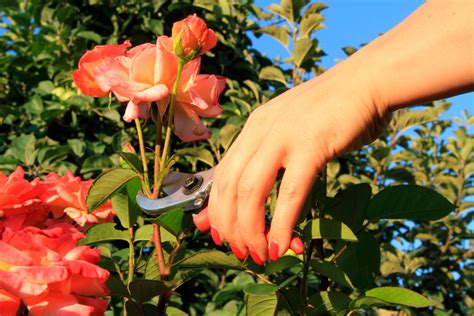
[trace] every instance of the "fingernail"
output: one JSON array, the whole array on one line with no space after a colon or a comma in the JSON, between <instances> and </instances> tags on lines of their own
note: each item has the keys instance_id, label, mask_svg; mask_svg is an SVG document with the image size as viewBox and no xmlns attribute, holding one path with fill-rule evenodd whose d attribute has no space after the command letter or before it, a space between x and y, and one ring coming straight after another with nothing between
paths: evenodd
<instances>
[{"instance_id":1,"label":"fingernail","mask_svg":"<svg viewBox=\"0 0 474 316\"><path fill-rule=\"evenodd\" d=\"M269 251L269 256L272 261L275 261L279 259L279 251L277 242L272 240L270 244Z\"/></svg>"},{"instance_id":2,"label":"fingernail","mask_svg":"<svg viewBox=\"0 0 474 316\"><path fill-rule=\"evenodd\" d=\"M211 226L211 231L210 229L211 235L211 236L215 244L220 246L221 244L222 246L222 238L220 234L217 229L213 226Z\"/></svg>"},{"instance_id":3,"label":"fingernail","mask_svg":"<svg viewBox=\"0 0 474 316\"><path fill-rule=\"evenodd\" d=\"M235 256L242 261L247 257L236 247L231 244L230 243L230 247Z\"/></svg>"},{"instance_id":4,"label":"fingernail","mask_svg":"<svg viewBox=\"0 0 474 316\"><path fill-rule=\"evenodd\" d=\"M253 260L257 265L263 266L263 262L260 258L257 253L250 249L249 248L249 253Z\"/></svg>"},{"instance_id":5,"label":"fingernail","mask_svg":"<svg viewBox=\"0 0 474 316\"><path fill-rule=\"evenodd\" d=\"M290 248L297 254L302 254L304 251L304 245L302 241L299 237L293 237L293 238L290 243Z\"/></svg>"}]
</instances>

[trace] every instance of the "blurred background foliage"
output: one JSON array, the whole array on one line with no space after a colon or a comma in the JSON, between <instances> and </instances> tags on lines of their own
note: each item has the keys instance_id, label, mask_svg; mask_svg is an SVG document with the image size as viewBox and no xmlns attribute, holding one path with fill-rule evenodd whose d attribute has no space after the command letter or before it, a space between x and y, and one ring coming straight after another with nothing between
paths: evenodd
<instances>
[{"instance_id":1,"label":"blurred background foliage","mask_svg":"<svg viewBox=\"0 0 474 316\"><path fill-rule=\"evenodd\" d=\"M252 110L287 89L324 71L319 62L324 53L318 46L317 33L324 18L324 4L306 1L285 1L261 9L250 0L186 0L182 1L96 0L51 1L45 0L0 0L0 170L6 174L21 164L30 177L42 176L52 171L62 173L69 169L84 178L91 178L118 164L118 153L127 142L137 145L132 126L121 121L124 105L104 98L99 100L81 95L72 83L71 74L82 54L95 45L130 40L134 45L154 41L158 35L170 34L172 23L190 14L198 14L218 33L218 46L203 57L202 72L222 75L228 78L228 87L221 101L225 110L219 118L206 120L214 135L206 142L185 145L177 142L173 145L180 158L176 166L183 171L197 171L214 165L220 160ZM373 144L346 154L331 162L327 169L327 188L328 202L340 191L356 184L368 183L373 194L391 184L416 184L435 189L456 205L456 210L446 217L434 222L420 221L386 220L368 226L367 230L375 237L375 253L368 247L360 256L375 257L380 250L380 263L370 268L375 276L355 285L357 290L345 294L354 295L371 285L402 286L423 294L435 302L435 308L423 310L401 309L407 314L466 315L474 313L473 242L472 228L474 183L473 139L470 127L474 124L474 117L465 112L461 117L443 120L439 116L451 106L446 101L439 101L396 113L388 130ZM245 313L243 287L257 282L255 276L239 271L206 269L196 272L198 276L181 286L172 300L172 305L190 314L233 315ZM252 47L250 32L258 37L264 34L272 36L288 50L287 58L270 59ZM207 236L197 234L188 241L187 248L195 250L212 247ZM294 274L290 264L269 272L271 279L283 280ZM355 267L341 262L340 266L354 279L365 279ZM321 284L317 275L310 279L309 286L317 289ZM151 149L154 131L146 126L145 131ZM355 50L347 46L344 50L349 56ZM380 309L366 313L392 313ZM284 6L290 2L294 4L290 11ZM330 249L337 246L325 243L324 247ZM346 205L348 213L354 205ZM393 308L394 313L400 312L400 308Z\"/></svg>"}]
</instances>

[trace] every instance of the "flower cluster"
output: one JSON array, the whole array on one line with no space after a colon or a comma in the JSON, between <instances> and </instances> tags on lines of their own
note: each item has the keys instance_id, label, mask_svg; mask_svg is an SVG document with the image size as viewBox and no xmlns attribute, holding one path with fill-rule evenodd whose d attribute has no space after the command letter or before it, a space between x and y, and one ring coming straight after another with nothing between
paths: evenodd
<instances>
[{"instance_id":1,"label":"flower cluster","mask_svg":"<svg viewBox=\"0 0 474 316\"><path fill-rule=\"evenodd\" d=\"M115 213L109 203L89 214L85 201L87 192L93 181L84 181L68 172L64 177L51 173L42 181L37 178L30 182L24 178L24 170L19 167L7 177L0 173L0 315L16 315L21 300L32 315L44 315L48 313L70 315L102 315L106 309L107 300L96 298L109 295L105 283L110 273L96 265L100 258L100 251L86 246L77 246L78 241L85 236L76 226L82 230L90 224L111 220Z\"/></svg>"},{"instance_id":2,"label":"flower cluster","mask_svg":"<svg viewBox=\"0 0 474 316\"><path fill-rule=\"evenodd\" d=\"M111 91L120 102L128 102L123 118L127 123L138 118L145 119L149 118L152 102L156 102L161 116L165 114L169 104L177 74L181 74L175 97L174 120L175 132L182 141L192 141L204 139L210 137L210 132L200 120L200 117L214 117L221 113L222 109L218 102L219 96L225 88L225 77L214 75L200 74L200 56L216 45L217 40L214 32L206 27L205 23L196 16L191 16L174 24L172 37L159 36L155 44L147 43L131 48L131 44L128 40L121 44L96 46L93 50L86 52L79 62L79 69L73 72L73 80L84 95L98 97L108 96ZM178 72L179 65L184 63L184 68Z\"/></svg>"}]
</instances>

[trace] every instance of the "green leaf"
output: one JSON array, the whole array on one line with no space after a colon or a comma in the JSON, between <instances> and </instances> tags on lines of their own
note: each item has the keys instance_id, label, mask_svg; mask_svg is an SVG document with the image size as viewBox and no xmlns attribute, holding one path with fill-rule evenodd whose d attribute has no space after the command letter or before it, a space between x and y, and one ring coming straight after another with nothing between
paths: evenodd
<instances>
[{"instance_id":1,"label":"green leaf","mask_svg":"<svg viewBox=\"0 0 474 316\"><path fill-rule=\"evenodd\" d=\"M86 147L86 146L85 142L79 139L68 139L67 143L72 150L75 155L79 157L82 157L84 154Z\"/></svg>"},{"instance_id":2,"label":"green leaf","mask_svg":"<svg viewBox=\"0 0 474 316\"><path fill-rule=\"evenodd\" d=\"M181 149L176 152L179 155L185 155L190 156L202 162L211 167L215 166L214 165L214 158L211 152L207 149L198 147L193 147L195 148L185 148Z\"/></svg>"},{"instance_id":3,"label":"green leaf","mask_svg":"<svg viewBox=\"0 0 474 316\"><path fill-rule=\"evenodd\" d=\"M280 26L275 25L271 25L259 29L255 31L255 34L266 34L274 38L279 42L286 48L288 47L290 41L290 37L288 28L286 25Z\"/></svg>"},{"instance_id":4,"label":"green leaf","mask_svg":"<svg viewBox=\"0 0 474 316\"><path fill-rule=\"evenodd\" d=\"M353 284L345 272L340 268L333 264L329 262L317 260L318 259L314 259L310 261L310 266L317 271L331 280L343 286L350 288L354 288Z\"/></svg>"},{"instance_id":5,"label":"green leaf","mask_svg":"<svg viewBox=\"0 0 474 316\"><path fill-rule=\"evenodd\" d=\"M49 165L57 161L59 161L65 159L70 151L69 147L64 145L63 146L51 147L45 147L41 148L38 152L38 162L45 165Z\"/></svg>"},{"instance_id":6,"label":"green leaf","mask_svg":"<svg viewBox=\"0 0 474 316\"><path fill-rule=\"evenodd\" d=\"M125 297L130 297L130 296L129 292L126 286L118 276L111 274L107 280L106 285L109 290L110 290L110 295L112 296Z\"/></svg>"},{"instance_id":7,"label":"green leaf","mask_svg":"<svg viewBox=\"0 0 474 316\"><path fill-rule=\"evenodd\" d=\"M314 45L313 41L311 39L307 38L299 38L295 41L294 46L294 51L292 57L293 64L297 67L300 67L301 65L305 60L308 55L309 52L313 49Z\"/></svg>"},{"instance_id":8,"label":"green leaf","mask_svg":"<svg viewBox=\"0 0 474 316\"><path fill-rule=\"evenodd\" d=\"M136 178L138 178L138 174L131 170L126 169L117 168L104 173L96 179L91 187L90 187L86 201L90 212L96 209L106 202L116 192L124 186L130 181Z\"/></svg>"},{"instance_id":9,"label":"green leaf","mask_svg":"<svg viewBox=\"0 0 474 316\"><path fill-rule=\"evenodd\" d=\"M108 168L111 168L113 165L110 159L107 157L103 155L95 155L88 157L82 164L81 173L84 174L91 172L96 172L101 171Z\"/></svg>"},{"instance_id":10,"label":"green leaf","mask_svg":"<svg viewBox=\"0 0 474 316\"><path fill-rule=\"evenodd\" d=\"M130 181L124 186L115 193L112 197L112 205L114 210L121 223L124 228L132 228L141 212L141 208L139 206L136 201L136 197L141 188L141 181L137 178L135 178Z\"/></svg>"},{"instance_id":11,"label":"green leaf","mask_svg":"<svg viewBox=\"0 0 474 316\"><path fill-rule=\"evenodd\" d=\"M353 242L353 241L357 241L357 238L348 226L338 221L319 218L320 219L314 219L308 222L304 229L304 240L317 239L340 239Z\"/></svg>"},{"instance_id":12,"label":"green leaf","mask_svg":"<svg viewBox=\"0 0 474 316\"><path fill-rule=\"evenodd\" d=\"M94 32L90 31L82 31L76 34L78 35L76 36L80 37L93 41L99 44L101 43L101 36L98 34Z\"/></svg>"},{"instance_id":13,"label":"green leaf","mask_svg":"<svg viewBox=\"0 0 474 316\"><path fill-rule=\"evenodd\" d=\"M371 297L362 297L352 301L349 305L349 309L354 310L361 309L365 309L373 307L377 307L390 305L390 304L382 300Z\"/></svg>"},{"instance_id":14,"label":"green leaf","mask_svg":"<svg viewBox=\"0 0 474 316\"><path fill-rule=\"evenodd\" d=\"M32 165L35 161L36 155L35 145L36 141L34 134L27 135L22 135L16 138L12 141L11 146L9 151L11 155L28 166Z\"/></svg>"},{"instance_id":15,"label":"green leaf","mask_svg":"<svg viewBox=\"0 0 474 316\"><path fill-rule=\"evenodd\" d=\"M90 227L85 233L87 238L80 240L79 244L84 245L101 242L115 240L123 240L128 242L130 239L129 232L125 230L120 230L115 227L116 223L102 223Z\"/></svg>"},{"instance_id":16,"label":"green leaf","mask_svg":"<svg viewBox=\"0 0 474 316\"><path fill-rule=\"evenodd\" d=\"M214 268L230 270L246 270L245 264L239 261L234 255L230 254L226 254L220 251L211 250L213 251L206 251L195 253L174 264L182 268L197 268L201 269Z\"/></svg>"},{"instance_id":17,"label":"green leaf","mask_svg":"<svg viewBox=\"0 0 474 316\"><path fill-rule=\"evenodd\" d=\"M273 285L265 284L253 284L244 288L246 308L246 315L249 316L255 315L256 316L264 316L266 315L273 316L275 312L278 303L277 294L278 287Z\"/></svg>"},{"instance_id":18,"label":"green leaf","mask_svg":"<svg viewBox=\"0 0 474 316\"><path fill-rule=\"evenodd\" d=\"M347 56L349 56L355 53L356 51L357 53L357 49L353 47L349 46L345 46L347 47L343 47L342 49Z\"/></svg>"},{"instance_id":19,"label":"green leaf","mask_svg":"<svg viewBox=\"0 0 474 316\"><path fill-rule=\"evenodd\" d=\"M146 280L142 279L140 280L135 280L130 283L129 287L131 294L137 301L142 303L150 300L154 297L159 295L165 293L171 289L161 281L155 280Z\"/></svg>"},{"instance_id":20,"label":"green leaf","mask_svg":"<svg viewBox=\"0 0 474 316\"><path fill-rule=\"evenodd\" d=\"M150 241L152 237L153 231L153 226L152 224L148 224L140 227L136 230L134 238L134 242L143 241ZM170 233L164 228L160 226L160 234L161 240L162 242L166 242L168 241L172 242L176 241L176 237L174 236Z\"/></svg>"},{"instance_id":21,"label":"green leaf","mask_svg":"<svg viewBox=\"0 0 474 316\"><path fill-rule=\"evenodd\" d=\"M155 222L162 226L172 234L177 237L187 230L192 226L192 217L190 213L186 212L182 209L175 209L164 214L158 217Z\"/></svg>"},{"instance_id":22,"label":"green leaf","mask_svg":"<svg viewBox=\"0 0 474 316\"><path fill-rule=\"evenodd\" d=\"M304 15L308 15L314 13L319 13L328 7L329 6L324 3L318 2L314 3L311 3L306 9L304 13Z\"/></svg>"},{"instance_id":23,"label":"green leaf","mask_svg":"<svg viewBox=\"0 0 474 316\"><path fill-rule=\"evenodd\" d=\"M269 275L292 267L296 265L298 265L302 264L302 262L299 258L292 256L283 256L276 261L272 261L268 263L265 267L265 274Z\"/></svg>"},{"instance_id":24,"label":"green leaf","mask_svg":"<svg viewBox=\"0 0 474 316\"><path fill-rule=\"evenodd\" d=\"M379 273L380 259L380 251L379 244L372 235L366 232L361 232L358 236L358 242L349 244L346 249L336 260L338 265L348 276L355 287L363 289L368 287L373 283L374 275ZM345 245L341 242L339 246L336 249L336 253Z\"/></svg>"},{"instance_id":25,"label":"green leaf","mask_svg":"<svg viewBox=\"0 0 474 316\"><path fill-rule=\"evenodd\" d=\"M395 116L395 120L397 128L402 132L413 126L419 125L436 120L437 118L436 114L432 110L421 111L406 110L398 112Z\"/></svg>"},{"instance_id":26,"label":"green leaf","mask_svg":"<svg viewBox=\"0 0 474 316\"><path fill-rule=\"evenodd\" d=\"M369 290L365 292L365 296L374 298L379 299L391 304L397 305L401 305L419 308L433 306L433 304L430 300L414 291L408 289L396 287L380 287Z\"/></svg>"},{"instance_id":27,"label":"green leaf","mask_svg":"<svg viewBox=\"0 0 474 316\"><path fill-rule=\"evenodd\" d=\"M286 81L284 73L278 68L276 67L270 66L266 66L261 69L259 74L259 78L262 80L270 80L279 82L285 85L286 86L288 85Z\"/></svg>"},{"instance_id":28,"label":"green leaf","mask_svg":"<svg viewBox=\"0 0 474 316\"><path fill-rule=\"evenodd\" d=\"M329 292L325 291L321 291L314 294L308 299L308 303L315 307L313 312L333 311L333 310L337 311L345 309L351 301L349 297L345 294L339 292L333 291Z\"/></svg>"},{"instance_id":29,"label":"green leaf","mask_svg":"<svg viewBox=\"0 0 474 316\"><path fill-rule=\"evenodd\" d=\"M139 158L134 154L126 152L120 152L119 155L125 162L128 167L136 172L136 173L143 174L143 165Z\"/></svg>"},{"instance_id":30,"label":"green leaf","mask_svg":"<svg viewBox=\"0 0 474 316\"><path fill-rule=\"evenodd\" d=\"M373 221L380 219L400 219L423 220L436 220L448 215L456 207L441 195L435 191L421 186L413 185L401 185L388 187L377 193L371 200L368 207L367 218Z\"/></svg>"},{"instance_id":31,"label":"green leaf","mask_svg":"<svg viewBox=\"0 0 474 316\"><path fill-rule=\"evenodd\" d=\"M299 33L302 37L308 38L310 37L312 32L317 28L324 19L324 17L320 14L316 13L312 13L312 14L305 15L300 22Z\"/></svg>"},{"instance_id":32,"label":"green leaf","mask_svg":"<svg viewBox=\"0 0 474 316\"><path fill-rule=\"evenodd\" d=\"M235 125L231 124L227 124L220 130L219 137L219 143L225 151L229 148L232 143L237 136L241 129L241 128Z\"/></svg>"},{"instance_id":33,"label":"green leaf","mask_svg":"<svg viewBox=\"0 0 474 316\"><path fill-rule=\"evenodd\" d=\"M326 214L330 215L334 219L342 222L352 229L352 231L357 231L361 228L367 213L367 209L371 195L371 188L369 184L364 183L350 186L350 187L342 191L338 192L327 208Z\"/></svg>"}]
</instances>

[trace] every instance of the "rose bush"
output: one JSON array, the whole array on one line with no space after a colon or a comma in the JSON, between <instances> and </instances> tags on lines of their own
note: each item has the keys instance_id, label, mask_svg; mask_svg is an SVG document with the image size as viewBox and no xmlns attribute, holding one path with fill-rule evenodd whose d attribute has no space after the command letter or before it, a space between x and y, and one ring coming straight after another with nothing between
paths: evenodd
<instances>
[{"instance_id":1,"label":"rose bush","mask_svg":"<svg viewBox=\"0 0 474 316\"><path fill-rule=\"evenodd\" d=\"M99 266L109 271L106 315L156 315L166 304L168 314L178 313L218 315L331 313L388 308L393 312L467 314L472 303L470 296L468 228L470 183L472 179L469 150L469 115L458 123L441 119L440 115L450 106L444 102L431 107L397 114L387 133L373 144L332 161L327 167L327 183L319 181L309 197L294 233L304 240L303 255L288 253L278 260L258 266L249 258L238 261L226 245L214 246L210 235L196 233L187 212L177 209L156 218L150 218L140 212L133 198L140 189L158 197L153 160L161 171L171 168L192 173L213 166L221 160L251 111L274 96L324 70L320 65L322 51L314 36L322 26L324 5L320 3L290 6L291 1L271 5L268 11L260 9L251 2L193 1L188 3L132 1L57 2L9 1L0 10L0 15L15 22L5 26L6 32L0 36L0 103L0 169L8 174L21 164L29 184L45 179L52 171L63 176L69 170L85 179L96 178L96 190L104 180L117 179L128 183L113 194L98 190L110 198L115 214L114 224L92 214L107 206L86 198L88 216L81 201L69 206L81 219L99 222L82 227L61 210L63 201L73 201L53 188L49 195L31 203L32 208L45 207L33 213L22 201L6 208L10 212L20 211L29 215L1 219L2 226L21 230L36 224L43 230L55 224L68 223L86 235L78 244L96 246L101 252ZM170 108L174 79L165 79L168 95L157 101L139 101L157 96L138 94L162 83L155 80L157 59L149 58L160 44L156 39L171 33L171 50L167 39L170 62L177 57L188 63L199 56L203 76L197 92L181 82L177 87L173 112ZM180 133L194 137L212 136L203 141L189 144L170 136L168 160L156 159L157 123L162 125L160 151L163 155L169 116L183 108L203 117L199 112L203 104L196 95L216 112L218 99L222 109L217 117L182 126L189 129ZM172 23L195 13L206 20L218 39L213 51L180 51L176 34L188 36L188 43L204 42L201 20L188 23L189 36L182 32L184 23L173 32ZM273 36L288 49L290 55L272 59L253 47L251 34ZM136 65L149 65L154 70L130 74L132 65L124 62L105 69L106 60L131 60L130 52L146 41ZM83 295L52 290L48 299L52 310L59 294L65 303L92 306ZM126 107L119 102L130 102L133 97L140 105L131 108L131 118L138 117L143 139L144 156L134 126L122 120ZM18 297L0 288L3 312L26 308ZM441 218L450 206L437 195L424 191L414 184L437 189L458 207L449 216ZM91 49L96 52L79 64L78 71L89 71L72 85L71 74L82 54ZM406 201L403 218L396 219L379 207L396 208L399 201ZM98 67L112 75L101 91L96 74ZM205 213L193 217L197 227L206 232L209 228ZM270 216L278 190L275 186L266 206ZM219 82L220 74L226 77L226 89L220 94ZM429 223L426 213L433 214L442 219ZM423 203L415 204L409 192L413 192ZM455 134L445 134L449 127L455 127ZM183 70L180 77L184 83L188 76ZM57 177L66 183L74 177ZM171 130L178 130L173 116ZM421 293L431 301L426 301L414 292ZM87 92L82 86L88 85L94 92ZM197 118L187 113L187 121ZM346 47L348 55L356 50ZM397 288L401 284L412 291ZM124 92L120 85L132 89ZM410 127L415 133L404 133Z\"/></svg>"}]
</instances>

